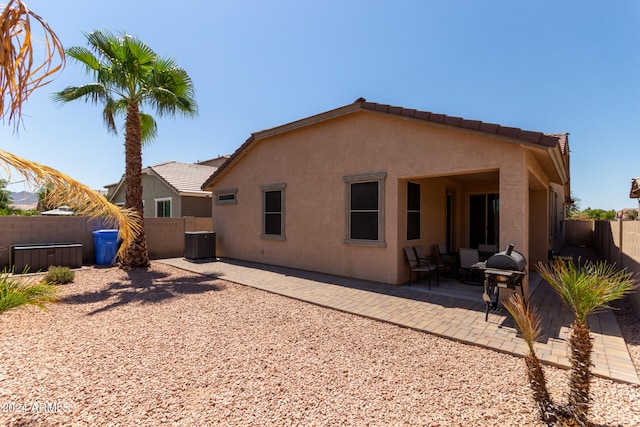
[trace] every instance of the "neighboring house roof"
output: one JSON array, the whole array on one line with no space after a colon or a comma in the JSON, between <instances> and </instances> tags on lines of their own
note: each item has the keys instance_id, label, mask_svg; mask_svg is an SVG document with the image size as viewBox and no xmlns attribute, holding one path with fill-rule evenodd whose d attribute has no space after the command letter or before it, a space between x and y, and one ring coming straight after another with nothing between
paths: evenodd
<instances>
[{"instance_id":1,"label":"neighboring house roof","mask_svg":"<svg viewBox=\"0 0 640 427\"><path fill-rule=\"evenodd\" d=\"M42 212L41 215L58 216L67 216L74 215L74 211L69 207L67 206L61 206L57 208L52 210Z\"/></svg>"},{"instance_id":2,"label":"neighboring house roof","mask_svg":"<svg viewBox=\"0 0 640 427\"><path fill-rule=\"evenodd\" d=\"M633 178L631 181L631 185L630 198L639 198L640 200L640 177L636 177L638 178Z\"/></svg>"},{"instance_id":3,"label":"neighboring house roof","mask_svg":"<svg viewBox=\"0 0 640 427\"><path fill-rule=\"evenodd\" d=\"M207 197L211 195L211 192L200 190L203 183L219 168L215 167L197 164L191 164L172 161L144 168L142 172L155 175L181 196L196 196Z\"/></svg>"},{"instance_id":4,"label":"neighboring house roof","mask_svg":"<svg viewBox=\"0 0 640 427\"><path fill-rule=\"evenodd\" d=\"M173 191L181 196L204 197L211 197L211 192L201 190L203 183L219 168L200 164L192 164L173 161L167 162L147 167L142 169L142 173L155 176L167 185ZM116 189L111 193L111 197L119 192L125 181L123 176Z\"/></svg>"},{"instance_id":5,"label":"neighboring house roof","mask_svg":"<svg viewBox=\"0 0 640 427\"><path fill-rule=\"evenodd\" d=\"M511 139L521 143L548 150L555 149L559 151L549 154L563 183L567 184L569 180L568 149L568 133L548 134L474 120L417 110L383 104L368 102L363 98L358 98L354 103L332 110L287 124L254 133L231 156L203 185L203 189L208 188L217 177L233 164L235 159L248 149L255 142L264 138L363 110L399 116L428 122L438 125L456 128Z\"/></svg>"},{"instance_id":6,"label":"neighboring house roof","mask_svg":"<svg viewBox=\"0 0 640 427\"><path fill-rule=\"evenodd\" d=\"M230 158L230 155L223 155L212 159L202 161L194 162L197 164L211 166L219 167L220 166Z\"/></svg>"}]
</instances>

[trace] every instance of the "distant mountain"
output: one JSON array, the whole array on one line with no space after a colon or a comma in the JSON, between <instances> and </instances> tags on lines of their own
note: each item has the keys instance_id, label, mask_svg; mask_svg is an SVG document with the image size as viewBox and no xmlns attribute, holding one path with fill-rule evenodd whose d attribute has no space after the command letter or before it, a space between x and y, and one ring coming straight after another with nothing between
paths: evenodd
<instances>
[{"instance_id":1,"label":"distant mountain","mask_svg":"<svg viewBox=\"0 0 640 427\"><path fill-rule=\"evenodd\" d=\"M38 196L33 193L25 191L18 192L10 192L13 200L13 205L20 207L26 206L30 208L35 208L38 203Z\"/></svg>"}]
</instances>

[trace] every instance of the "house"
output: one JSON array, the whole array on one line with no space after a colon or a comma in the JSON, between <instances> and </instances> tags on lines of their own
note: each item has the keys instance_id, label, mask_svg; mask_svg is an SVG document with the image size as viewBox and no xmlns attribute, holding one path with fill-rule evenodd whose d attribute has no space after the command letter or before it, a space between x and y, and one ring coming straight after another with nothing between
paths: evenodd
<instances>
[{"instance_id":1,"label":"house","mask_svg":"<svg viewBox=\"0 0 640 427\"><path fill-rule=\"evenodd\" d=\"M219 168L214 164L221 165L228 157L224 156L194 164L171 161L143 168L142 173L142 180L144 211L144 217L181 217L185 216L206 217L211 217L211 192L201 190L202 184ZM118 183L105 186L108 191L108 199L115 204L125 206L125 182L124 177Z\"/></svg>"},{"instance_id":2,"label":"house","mask_svg":"<svg viewBox=\"0 0 640 427\"><path fill-rule=\"evenodd\" d=\"M70 216L74 215L74 213L73 209L68 206L60 206L58 208L42 212L41 211L41 215L50 216Z\"/></svg>"},{"instance_id":3,"label":"house","mask_svg":"<svg viewBox=\"0 0 640 427\"><path fill-rule=\"evenodd\" d=\"M450 250L483 244L513 245L527 259L529 268L548 258L548 251L562 247L564 242L564 206L570 202L568 134L549 134L370 102L360 98L352 104L284 125L254 133L203 185L203 189L213 192L213 215L219 256L322 272L391 284L403 284L409 282L409 272L402 247L420 245L433 253L437 243L445 243Z\"/></svg>"}]
</instances>

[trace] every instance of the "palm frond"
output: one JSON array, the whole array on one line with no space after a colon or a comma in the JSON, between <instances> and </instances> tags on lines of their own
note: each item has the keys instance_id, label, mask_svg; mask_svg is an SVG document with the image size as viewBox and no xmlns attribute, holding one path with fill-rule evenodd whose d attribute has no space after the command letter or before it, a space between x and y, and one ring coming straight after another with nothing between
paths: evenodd
<instances>
[{"instance_id":1,"label":"palm frond","mask_svg":"<svg viewBox=\"0 0 640 427\"><path fill-rule=\"evenodd\" d=\"M62 103L71 101L82 98L89 102L95 104L108 98L108 92L102 84L96 83L90 83L80 86L68 86L63 91L52 93L52 100L56 102Z\"/></svg>"},{"instance_id":2,"label":"palm frond","mask_svg":"<svg viewBox=\"0 0 640 427\"><path fill-rule=\"evenodd\" d=\"M101 66L100 62L90 50L84 47L78 46L74 46L66 50L66 54L73 59L85 66L86 71L90 73L95 72L99 70Z\"/></svg>"},{"instance_id":3,"label":"palm frond","mask_svg":"<svg viewBox=\"0 0 640 427\"><path fill-rule=\"evenodd\" d=\"M18 130L22 116L22 105L34 90L49 83L55 74L65 66L65 55L63 47L59 39L43 18L28 9L25 4L18 0L9 0L5 6L0 17L0 117L7 118L9 124L14 123L14 130ZM43 31L44 53L40 61L34 61L33 27L30 23L33 18Z\"/></svg>"},{"instance_id":4,"label":"palm frond","mask_svg":"<svg viewBox=\"0 0 640 427\"><path fill-rule=\"evenodd\" d=\"M535 356L534 343L539 339L542 330L541 325L541 318L538 312L531 309L531 306L526 303L520 294L514 292L512 296L504 304L505 307L514 319L521 333L523 338L527 344L531 354Z\"/></svg>"},{"instance_id":5,"label":"palm frond","mask_svg":"<svg viewBox=\"0 0 640 427\"><path fill-rule=\"evenodd\" d=\"M118 106L116 101L112 98L108 98L103 109L103 120L109 131L114 134L117 134L117 127L115 121L115 117L119 111L118 110Z\"/></svg>"},{"instance_id":6,"label":"palm frond","mask_svg":"<svg viewBox=\"0 0 640 427\"><path fill-rule=\"evenodd\" d=\"M582 266L569 262L557 261L553 263L538 263L538 269L543 278L554 288L563 301L574 313L579 322L585 322L588 315L600 309L609 307L608 303L620 298L637 287L634 275L623 269L618 271L614 264L609 264L603 261L595 262L587 261Z\"/></svg>"},{"instance_id":7,"label":"palm frond","mask_svg":"<svg viewBox=\"0 0 640 427\"><path fill-rule=\"evenodd\" d=\"M36 187L47 185L52 189L48 192L46 202L56 205L68 205L75 211L76 215L94 217L102 217L113 226L117 226L119 230L119 238L123 241L118 253L123 254L127 247L133 242L135 237L142 231L140 217L132 210L120 208L108 202L106 198L83 184L64 174L52 168L22 158L0 149L0 165L9 175L12 168L20 172L28 183Z\"/></svg>"},{"instance_id":8,"label":"palm frond","mask_svg":"<svg viewBox=\"0 0 640 427\"><path fill-rule=\"evenodd\" d=\"M93 51L102 56L109 59L112 62L121 62L125 59L120 53L118 39L111 33L97 30L89 33L85 33L88 42Z\"/></svg>"},{"instance_id":9,"label":"palm frond","mask_svg":"<svg viewBox=\"0 0 640 427\"><path fill-rule=\"evenodd\" d=\"M140 67L144 67L153 64L153 62L157 60L157 54L148 46L145 43L138 39L129 35L124 35L124 45L131 54L135 61Z\"/></svg>"},{"instance_id":10,"label":"palm frond","mask_svg":"<svg viewBox=\"0 0 640 427\"><path fill-rule=\"evenodd\" d=\"M148 114L140 113L140 120L141 128L142 142L143 146L153 141L157 136L157 124L155 120L152 116Z\"/></svg>"}]
</instances>

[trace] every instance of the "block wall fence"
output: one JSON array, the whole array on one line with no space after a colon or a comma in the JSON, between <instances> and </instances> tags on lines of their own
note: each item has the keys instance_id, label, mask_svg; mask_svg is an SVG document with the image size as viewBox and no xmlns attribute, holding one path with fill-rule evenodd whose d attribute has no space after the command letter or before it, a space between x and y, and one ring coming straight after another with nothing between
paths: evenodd
<instances>
[{"instance_id":1,"label":"block wall fence","mask_svg":"<svg viewBox=\"0 0 640 427\"><path fill-rule=\"evenodd\" d=\"M18 244L63 243L81 243L83 247L83 264L90 265L95 263L95 251L92 231L106 228L102 220L85 217L46 217L42 216L24 217L2 216L0 220L0 269L9 267L11 245ZM150 259L172 258L184 256L184 233L196 231L213 231L213 222L211 217L184 217L182 218L144 218L144 226Z\"/></svg>"},{"instance_id":2,"label":"block wall fence","mask_svg":"<svg viewBox=\"0 0 640 427\"><path fill-rule=\"evenodd\" d=\"M613 263L620 269L624 268L636 275L636 279L640 281L640 221L580 221L566 220L566 244L570 246L582 246L593 247L598 259ZM632 304L637 315L640 316L640 289L629 296L629 300Z\"/></svg>"}]
</instances>

